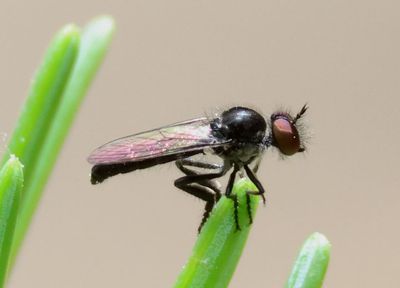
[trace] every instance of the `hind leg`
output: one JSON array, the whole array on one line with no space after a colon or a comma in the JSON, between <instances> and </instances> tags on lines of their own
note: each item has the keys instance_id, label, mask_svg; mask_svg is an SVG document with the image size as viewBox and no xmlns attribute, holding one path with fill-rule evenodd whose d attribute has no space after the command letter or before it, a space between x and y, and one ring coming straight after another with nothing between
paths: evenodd
<instances>
[{"instance_id":1,"label":"hind leg","mask_svg":"<svg viewBox=\"0 0 400 288\"><path fill-rule=\"evenodd\" d=\"M218 178L224 175L227 171L226 167L222 166L214 166L216 165L202 162L194 161L186 159L176 161L176 165L186 175L178 179L173 184L178 188L206 202L205 209L201 223L198 229L199 233L202 227L208 218L215 204L221 196L221 192L219 189L219 185L215 178ZM186 166L208 169L219 169L220 171L214 173L200 174L199 172L189 168Z\"/></svg>"},{"instance_id":2,"label":"hind leg","mask_svg":"<svg viewBox=\"0 0 400 288\"><path fill-rule=\"evenodd\" d=\"M225 169L224 165L210 163L197 161L190 159L182 159L176 161L176 165L180 171L182 171L185 175L189 176L196 175L203 175L207 174L207 173L203 174L193 169L188 167L193 167L211 170L219 170L214 173L208 173L210 174L215 174L224 173L220 175L223 176L227 171L223 172ZM203 180L198 181L198 184L209 188L215 192L216 202L220 199L221 195L220 186L221 186L217 180L213 178L209 179Z\"/></svg>"}]
</instances>

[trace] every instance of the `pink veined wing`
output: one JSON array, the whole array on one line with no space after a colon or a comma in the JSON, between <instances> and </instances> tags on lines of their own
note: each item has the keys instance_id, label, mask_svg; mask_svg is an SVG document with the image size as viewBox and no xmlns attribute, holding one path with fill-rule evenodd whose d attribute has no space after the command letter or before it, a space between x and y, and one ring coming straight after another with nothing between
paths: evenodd
<instances>
[{"instance_id":1,"label":"pink veined wing","mask_svg":"<svg viewBox=\"0 0 400 288\"><path fill-rule=\"evenodd\" d=\"M220 140L214 137L211 133L210 123L208 119L204 117L174 124L160 128L136 134L118 139L110 142L94 150L88 158L89 163L94 165L109 164L132 162L141 161L151 158L182 153L202 150L206 147L210 147L221 146L229 141Z\"/></svg>"}]
</instances>

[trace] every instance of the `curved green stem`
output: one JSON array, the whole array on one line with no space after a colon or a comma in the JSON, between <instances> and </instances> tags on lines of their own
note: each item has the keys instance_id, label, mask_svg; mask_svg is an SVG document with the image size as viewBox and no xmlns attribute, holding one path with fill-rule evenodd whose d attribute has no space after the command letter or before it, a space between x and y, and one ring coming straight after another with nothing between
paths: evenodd
<instances>
[{"instance_id":1,"label":"curved green stem","mask_svg":"<svg viewBox=\"0 0 400 288\"><path fill-rule=\"evenodd\" d=\"M233 201L225 197L221 198L212 212L199 235L188 262L179 276L174 288L193 287L227 287L231 279L239 260L246 242L251 227L249 220L246 203L246 191L256 191L255 185L250 181L246 179L241 179L235 185L232 192L237 195L239 203L239 222L241 229L240 231L236 230L236 226L234 218ZM260 199L258 196L250 196L250 202L253 219Z\"/></svg>"},{"instance_id":2,"label":"curved green stem","mask_svg":"<svg viewBox=\"0 0 400 288\"><path fill-rule=\"evenodd\" d=\"M23 166L16 157L12 155L2 168L0 171L0 287L3 287L7 277L9 266L9 258L16 225L18 212L23 186Z\"/></svg>"},{"instance_id":3,"label":"curved green stem","mask_svg":"<svg viewBox=\"0 0 400 288\"><path fill-rule=\"evenodd\" d=\"M319 233L313 233L305 242L296 260L292 271L285 288L317 288L322 287L323 281L326 273L330 258L331 245L325 236Z\"/></svg>"},{"instance_id":4,"label":"curved green stem","mask_svg":"<svg viewBox=\"0 0 400 288\"><path fill-rule=\"evenodd\" d=\"M44 63L37 73L31 89L31 93L23 110L15 132L11 140L10 151L20 155L27 172L27 176L12 248L12 261L14 260L23 240L46 183L60 150L78 109L88 88L96 73L108 47L114 30L114 21L109 17L105 16L95 19L84 28L82 34L74 25L69 25L60 32L52 43L46 55Z\"/></svg>"}]
</instances>

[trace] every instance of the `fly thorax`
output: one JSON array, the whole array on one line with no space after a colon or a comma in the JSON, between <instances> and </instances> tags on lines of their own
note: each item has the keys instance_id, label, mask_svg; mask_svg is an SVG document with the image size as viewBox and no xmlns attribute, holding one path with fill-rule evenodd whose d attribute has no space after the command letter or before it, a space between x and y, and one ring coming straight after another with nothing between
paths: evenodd
<instances>
[{"instance_id":1,"label":"fly thorax","mask_svg":"<svg viewBox=\"0 0 400 288\"><path fill-rule=\"evenodd\" d=\"M263 147L260 145L252 143L235 143L230 147L226 150L224 152L224 157L228 158L230 160L235 163L242 164L248 164L253 161L252 160L263 152Z\"/></svg>"},{"instance_id":2,"label":"fly thorax","mask_svg":"<svg viewBox=\"0 0 400 288\"><path fill-rule=\"evenodd\" d=\"M260 114L253 110L248 108L240 107L234 107L222 113L221 117L214 124L213 131L223 137L237 143L253 143L255 144L262 143L262 139L265 137L266 129L266 121Z\"/></svg>"}]
</instances>

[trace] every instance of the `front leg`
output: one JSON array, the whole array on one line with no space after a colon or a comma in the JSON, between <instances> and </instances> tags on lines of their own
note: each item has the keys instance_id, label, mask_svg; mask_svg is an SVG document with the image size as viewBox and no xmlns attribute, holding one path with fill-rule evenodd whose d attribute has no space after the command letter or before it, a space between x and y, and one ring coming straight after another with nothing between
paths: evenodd
<instances>
[{"instance_id":1,"label":"front leg","mask_svg":"<svg viewBox=\"0 0 400 288\"><path fill-rule=\"evenodd\" d=\"M260 195L262 198L264 206L266 202L264 194L265 193L265 189L263 187L261 183L257 178L254 173L248 166L249 165L244 165L244 168L249 178L254 184L257 187L258 191L247 191L246 193L247 205L247 209L250 221L250 223L251 225L253 221L252 217L250 201L250 195Z\"/></svg>"}]
</instances>

